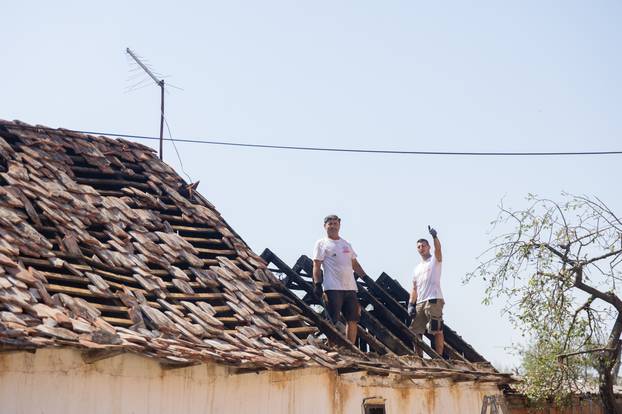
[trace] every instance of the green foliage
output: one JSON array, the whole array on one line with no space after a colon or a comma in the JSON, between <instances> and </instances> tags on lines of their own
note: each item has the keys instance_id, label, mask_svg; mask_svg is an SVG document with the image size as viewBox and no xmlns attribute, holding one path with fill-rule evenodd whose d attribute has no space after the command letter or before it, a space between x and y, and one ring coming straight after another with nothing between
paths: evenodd
<instances>
[{"instance_id":1,"label":"green foliage","mask_svg":"<svg viewBox=\"0 0 622 414\"><path fill-rule=\"evenodd\" d=\"M611 326L618 312L612 305L618 296L616 281L621 280L619 264L622 260L622 223L600 200L565 194L563 202L559 203L530 194L527 198L529 205L523 210L510 210L501 205L499 215L492 225L495 236L491 241L491 247L480 257L481 263L464 281L480 278L487 284L482 303L488 304L495 300L502 300L505 304L504 310L515 327L531 340L531 346L522 350L523 362L522 370L525 380L522 386L526 394L536 400L553 397L561 400L571 392L581 390L594 376L595 354L585 353L558 360L558 356L603 347L606 341L604 330ZM612 335L619 337L619 331L612 331Z\"/></svg>"},{"instance_id":2,"label":"green foliage","mask_svg":"<svg viewBox=\"0 0 622 414\"><path fill-rule=\"evenodd\" d=\"M572 394L576 392L580 392L588 388L593 388L597 382L596 367L596 362L593 354L587 353L560 358L559 355L564 354L567 347L564 340L557 335L550 337L540 337L532 341L530 345L521 349L522 365L520 370L524 380L516 387L533 402L537 404L547 402L553 399L560 405L569 402ZM572 344L576 347L580 344Z\"/></svg>"}]
</instances>

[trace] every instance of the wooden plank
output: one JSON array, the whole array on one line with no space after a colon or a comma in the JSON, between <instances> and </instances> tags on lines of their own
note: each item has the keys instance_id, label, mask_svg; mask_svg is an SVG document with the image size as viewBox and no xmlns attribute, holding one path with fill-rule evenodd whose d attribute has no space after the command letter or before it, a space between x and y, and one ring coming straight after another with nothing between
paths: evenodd
<instances>
[{"instance_id":1,"label":"wooden plank","mask_svg":"<svg viewBox=\"0 0 622 414\"><path fill-rule=\"evenodd\" d=\"M305 322L309 324L313 324L313 322L308 318L303 315L293 315L289 316L282 316L281 319L282 320L287 323L288 322L297 322L295 321Z\"/></svg>"},{"instance_id":2,"label":"wooden plank","mask_svg":"<svg viewBox=\"0 0 622 414\"><path fill-rule=\"evenodd\" d=\"M418 340L417 335L397 317L387 309L372 295L368 291L361 287L359 287L359 294L365 299L373 305L375 311L371 314L378 314L384 321L389 323L383 325L392 327L392 333L399 337L411 351L412 344L416 343L432 358L440 358L440 356L430 347ZM448 346L448 350L451 356L460 360L467 361L461 356Z\"/></svg>"},{"instance_id":3,"label":"wooden plank","mask_svg":"<svg viewBox=\"0 0 622 414\"><path fill-rule=\"evenodd\" d=\"M237 255L237 251L236 250L228 249L212 249L197 247L194 248L200 253L208 254L221 255L225 256L226 255Z\"/></svg>"},{"instance_id":4,"label":"wooden plank","mask_svg":"<svg viewBox=\"0 0 622 414\"><path fill-rule=\"evenodd\" d=\"M148 181L148 177L142 174L138 173L132 174L134 175L127 174L121 171L116 171L113 173L106 173L97 168L73 165L72 164L71 168L74 173L87 174L92 174L100 176L107 176L111 178L118 177L123 177L133 179L137 179L143 182Z\"/></svg>"},{"instance_id":5,"label":"wooden plank","mask_svg":"<svg viewBox=\"0 0 622 414\"><path fill-rule=\"evenodd\" d=\"M474 348L460 337L460 336L444 322L443 330L445 342L458 353L463 355L465 359L471 362L488 362L485 358L478 353ZM409 294L400 284L384 272L377 280L376 282L390 294L401 301L408 300ZM425 335L430 339L432 336Z\"/></svg>"},{"instance_id":6,"label":"wooden plank","mask_svg":"<svg viewBox=\"0 0 622 414\"><path fill-rule=\"evenodd\" d=\"M304 314L304 313L301 308L300 308L293 304L289 303L285 303L283 304L277 304L269 305L272 309L278 312L279 311L289 311L290 313L299 314Z\"/></svg>"},{"instance_id":7,"label":"wooden plank","mask_svg":"<svg viewBox=\"0 0 622 414\"><path fill-rule=\"evenodd\" d=\"M202 261L206 267L212 266L219 265L219 263L217 259L202 259Z\"/></svg>"},{"instance_id":8,"label":"wooden plank","mask_svg":"<svg viewBox=\"0 0 622 414\"><path fill-rule=\"evenodd\" d=\"M383 326L384 325L368 312L362 308L360 322L358 322L386 346L398 355L411 355L415 352L409 346L405 344L391 332Z\"/></svg>"},{"instance_id":9,"label":"wooden plank","mask_svg":"<svg viewBox=\"0 0 622 414\"><path fill-rule=\"evenodd\" d=\"M108 196L121 197L125 196L126 194L121 191L113 190L109 190L97 189L97 191L100 195L104 196Z\"/></svg>"},{"instance_id":10,"label":"wooden plank","mask_svg":"<svg viewBox=\"0 0 622 414\"><path fill-rule=\"evenodd\" d=\"M194 228L201 227L205 225L205 223L197 222L190 220L186 219L179 214L168 214L160 211L159 215L161 218L167 221L171 224L177 224L182 226L187 225Z\"/></svg>"},{"instance_id":11,"label":"wooden plank","mask_svg":"<svg viewBox=\"0 0 622 414\"><path fill-rule=\"evenodd\" d=\"M118 278L120 280L129 281L133 279L130 277L134 272L130 269L122 268L113 266L94 260L89 257L84 256L79 259L89 265L77 264L72 263L75 267L81 270L90 271L96 273L102 272L101 274L102 276L107 275L114 278Z\"/></svg>"},{"instance_id":12,"label":"wooden plank","mask_svg":"<svg viewBox=\"0 0 622 414\"><path fill-rule=\"evenodd\" d=\"M221 299L225 299L224 293L219 292L217 293L196 293L192 294L180 293L169 293L165 295L169 298L180 300L196 300L205 299L210 300Z\"/></svg>"},{"instance_id":13,"label":"wooden plank","mask_svg":"<svg viewBox=\"0 0 622 414\"><path fill-rule=\"evenodd\" d=\"M140 189L146 192L152 192L151 187L147 184L141 182L128 180L119 179L103 178L89 178L77 176L75 181L80 184L89 185L95 188L106 187L106 189L110 188L110 187L114 188L133 187Z\"/></svg>"},{"instance_id":14,"label":"wooden plank","mask_svg":"<svg viewBox=\"0 0 622 414\"><path fill-rule=\"evenodd\" d=\"M134 323L132 320L123 318L110 317L106 316L102 316L102 319L114 326L116 325L129 326L133 325Z\"/></svg>"},{"instance_id":15,"label":"wooden plank","mask_svg":"<svg viewBox=\"0 0 622 414\"><path fill-rule=\"evenodd\" d=\"M369 312L363 325L369 325L368 329L378 338L384 342L385 340L391 343L384 343L395 352L401 354L407 349L407 354L414 354L413 343L417 343L426 354L432 358L441 358L429 345L424 342L419 340L414 332L399 318L395 315L382 303L367 290L363 287L361 283L357 283L358 287L358 294L363 302L370 303L373 307L373 312ZM296 263L296 267L309 273L312 271L312 260L303 254ZM462 356L457 353L448 345L447 350L450 355L456 359L465 360ZM370 315L373 319L369 319Z\"/></svg>"},{"instance_id":16,"label":"wooden plank","mask_svg":"<svg viewBox=\"0 0 622 414\"><path fill-rule=\"evenodd\" d=\"M211 238L192 237L188 236L181 236L183 239L189 242L194 246L195 242L197 244L213 244L226 246L226 245L221 239Z\"/></svg>"},{"instance_id":17,"label":"wooden plank","mask_svg":"<svg viewBox=\"0 0 622 414\"><path fill-rule=\"evenodd\" d=\"M304 327L299 327L287 328L288 332L289 332L296 335L306 335L315 333L319 331L319 329L315 326L302 326Z\"/></svg>"},{"instance_id":18,"label":"wooden plank","mask_svg":"<svg viewBox=\"0 0 622 414\"><path fill-rule=\"evenodd\" d=\"M213 235L220 236L220 234L217 230L212 228L207 228L195 227L173 224L170 225L173 230L196 234L209 234Z\"/></svg>"},{"instance_id":19,"label":"wooden plank","mask_svg":"<svg viewBox=\"0 0 622 414\"><path fill-rule=\"evenodd\" d=\"M214 310L215 310L216 314L229 312L233 310L227 305L211 305Z\"/></svg>"},{"instance_id":20,"label":"wooden plank","mask_svg":"<svg viewBox=\"0 0 622 414\"><path fill-rule=\"evenodd\" d=\"M238 319L234 317L216 317L218 320L225 324L240 324L243 322Z\"/></svg>"},{"instance_id":21,"label":"wooden plank","mask_svg":"<svg viewBox=\"0 0 622 414\"><path fill-rule=\"evenodd\" d=\"M409 344L405 343L392 332L388 329L370 313L363 309L362 310L360 324L364 326L368 331L393 352L399 355L406 355L415 353ZM301 256L296 263L295 267L299 270L303 270L309 274L312 272L312 262L307 256ZM307 282L297 273L290 276L290 281L292 281L309 293L312 289L310 283ZM367 292L359 287L361 292L364 296Z\"/></svg>"},{"instance_id":22,"label":"wooden plank","mask_svg":"<svg viewBox=\"0 0 622 414\"><path fill-rule=\"evenodd\" d=\"M44 285L49 292L61 293L65 293L71 296L82 296L98 298L110 298L115 296L108 294L101 294L93 292L87 289L78 288L72 287L53 284Z\"/></svg>"},{"instance_id":23,"label":"wooden plank","mask_svg":"<svg viewBox=\"0 0 622 414\"><path fill-rule=\"evenodd\" d=\"M90 303L90 305L91 305L97 309L102 312L108 312L127 313L130 309L125 306L106 305L97 303Z\"/></svg>"},{"instance_id":24,"label":"wooden plank","mask_svg":"<svg viewBox=\"0 0 622 414\"><path fill-rule=\"evenodd\" d=\"M394 355L396 354L392 351L381 342L368 332L367 332L363 326L358 325L357 336L360 336L371 348L374 351L381 355Z\"/></svg>"},{"instance_id":25,"label":"wooden plank","mask_svg":"<svg viewBox=\"0 0 622 414\"><path fill-rule=\"evenodd\" d=\"M293 293L280 283L275 283L273 288L282 291L302 312L305 316L312 320L317 327L334 343L338 345L343 346L365 359L367 358L365 354L353 344L349 342L345 336L340 331L336 329L334 325L316 313L316 312ZM272 263L280 269L284 273L288 275L294 273L292 269L287 266L281 259L268 249L265 249L261 256L268 264Z\"/></svg>"},{"instance_id":26,"label":"wooden plank","mask_svg":"<svg viewBox=\"0 0 622 414\"><path fill-rule=\"evenodd\" d=\"M276 292L266 292L265 291L264 296L266 299L284 299L284 297L282 293Z\"/></svg>"},{"instance_id":27,"label":"wooden plank","mask_svg":"<svg viewBox=\"0 0 622 414\"><path fill-rule=\"evenodd\" d=\"M91 164L87 162L85 158L80 155L76 155L66 154L74 163L74 165L90 166ZM145 171L143 166L139 164L129 161L123 160L124 167L128 167L133 170L137 173Z\"/></svg>"},{"instance_id":28,"label":"wooden plank","mask_svg":"<svg viewBox=\"0 0 622 414\"><path fill-rule=\"evenodd\" d=\"M68 275L47 271L42 271L42 274L48 279L58 280L67 282L72 283L84 283L89 284L90 282L88 278L84 277L76 276L72 275Z\"/></svg>"}]
</instances>

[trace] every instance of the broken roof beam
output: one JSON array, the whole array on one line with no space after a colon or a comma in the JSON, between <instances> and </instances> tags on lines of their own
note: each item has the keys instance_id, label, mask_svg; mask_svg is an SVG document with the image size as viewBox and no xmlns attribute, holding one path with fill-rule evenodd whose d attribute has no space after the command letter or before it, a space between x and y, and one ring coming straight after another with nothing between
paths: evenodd
<instances>
[{"instance_id":1,"label":"broken roof beam","mask_svg":"<svg viewBox=\"0 0 622 414\"><path fill-rule=\"evenodd\" d=\"M275 283L273 287L289 297L297 307L301 309L303 315L312 320L327 337L338 345L343 346L360 354L364 355L359 349L348 341L344 335L340 332L328 321L321 317L311 308L297 296L281 283ZM282 272L288 276L297 277L292 269L273 253L270 249L265 249L261 256L266 262L274 264Z\"/></svg>"},{"instance_id":2,"label":"broken roof beam","mask_svg":"<svg viewBox=\"0 0 622 414\"><path fill-rule=\"evenodd\" d=\"M362 334L367 336L364 340L373 348L381 353L388 353L388 351L399 355L412 354L413 350L409 344L405 343L384 326L379 320L370 313L362 308L360 325L368 331ZM306 292L305 297L314 301L311 303L319 304L319 300L315 296L312 285L308 282L297 272L292 269L292 272L285 272L286 276L286 287L293 289L294 285L301 290ZM374 336L375 340L371 338L366 334L370 334ZM379 347L379 343L383 344L382 348ZM279 265L273 261L274 264Z\"/></svg>"},{"instance_id":3,"label":"broken roof beam","mask_svg":"<svg viewBox=\"0 0 622 414\"><path fill-rule=\"evenodd\" d=\"M360 324L364 327L388 348L398 355L403 355L412 354L413 350L408 345L403 342L389 330L377 319L366 310L362 309L361 313Z\"/></svg>"},{"instance_id":4,"label":"broken roof beam","mask_svg":"<svg viewBox=\"0 0 622 414\"><path fill-rule=\"evenodd\" d=\"M466 358L470 362L489 362L482 356L469 344L452 329L448 325L444 323L443 330L445 342ZM409 296L409 294L400 284L385 273L382 273L380 277L377 279L376 283L388 293L398 300L407 303Z\"/></svg>"},{"instance_id":5,"label":"broken roof beam","mask_svg":"<svg viewBox=\"0 0 622 414\"><path fill-rule=\"evenodd\" d=\"M357 282L358 290L358 295L365 301L372 304L374 308L373 314L363 310L361 322L367 328L397 355L414 354L412 344L416 342L427 355L432 358L441 358L429 345L424 342L419 340L415 334L391 312L363 287ZM294 267L299 273L303 271L310 275L312 271L312 260L303 254L297 261ZM389 324L386 323L386 318L390 321L394 331L388 329ZM374 314L379 314L385 321L380 321ZM451 355L460 359L455 353Z\"/></svg>"}]
</instances>

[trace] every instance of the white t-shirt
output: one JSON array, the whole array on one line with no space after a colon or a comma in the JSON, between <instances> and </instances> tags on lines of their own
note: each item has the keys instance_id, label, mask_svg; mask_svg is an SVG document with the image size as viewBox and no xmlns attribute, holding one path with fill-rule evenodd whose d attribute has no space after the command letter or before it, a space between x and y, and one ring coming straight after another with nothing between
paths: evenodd
<instances>
[{"instance_id":1,"label":"white t-shirt","mask_svg":"<svg viewBox=\"0 0 622 414\"><path fill-rule=\"evenodd\" d=\"M443 299L440 283L442 263L437 261L436 256L432 255L426 260L424 260L415 267L413 281L413 285L417 292L417 304L431 299Z\"/></svg>"},{"instance_id":2,"label":"white t-shirt","mask_svg":"<svg viewBox=\"0 0 622 414\"><path fill-rule=\"evenodd\" d=\"M313 260L318 260L322 261L323 273L323 284L324 290L358 290L356 285L352 263L352 259L356 258L357 256L352 247L346 240L342 239L334 240L326 237L316 242L313 253Z\"/></svg>"}]
</instances>

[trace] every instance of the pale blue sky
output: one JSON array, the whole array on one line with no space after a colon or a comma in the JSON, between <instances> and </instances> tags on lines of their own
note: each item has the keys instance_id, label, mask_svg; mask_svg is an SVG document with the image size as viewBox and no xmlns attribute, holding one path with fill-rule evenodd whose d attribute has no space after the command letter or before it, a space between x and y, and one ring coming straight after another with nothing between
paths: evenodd
<instances>
[{"instance_id":1,"label":"pale blue sky","mask_svg":"<svg viewBox=\"0 0 622 414\"><path fill-rule=\"evenodd\" d=\"M0 36L2 40L0 117L56 127L150 135L158 135L159 90L154 86L124 94L132 67L123 51L130 46L183 91L171 89L166 98L167 114L174 137L289 145L453 151L552 151L621 150L622 59L620 55L622 4L615 2L551 1L491 2L275 2L107 2L96 5L83 2L9 2L3 6ZM231 148L179 143L184 166L201 190L258 254L267 246L291 264L301 253L310 254L314 241L322 235L321 217L331 212L343 216L342 235L353 244L366 271L374 277L385 271L409 286L412 267L418 262L414 240L426 234L427 223L436 226L445 251L443 282L447 322L493 362L507 366L517 362L502 348L519 339L496 307L481 306L482 284L461 285L461 278L477 264L475 257L487 247L489 225L503 196L506 204L520 207L527 192L556 197L563 191L599 196L619 213L622 201L615 177L619 175L620 156L537 158L504 158L338 154ZM180 171L170 143L165 145L165 160Z\"/></svg>"}]
</instances>

